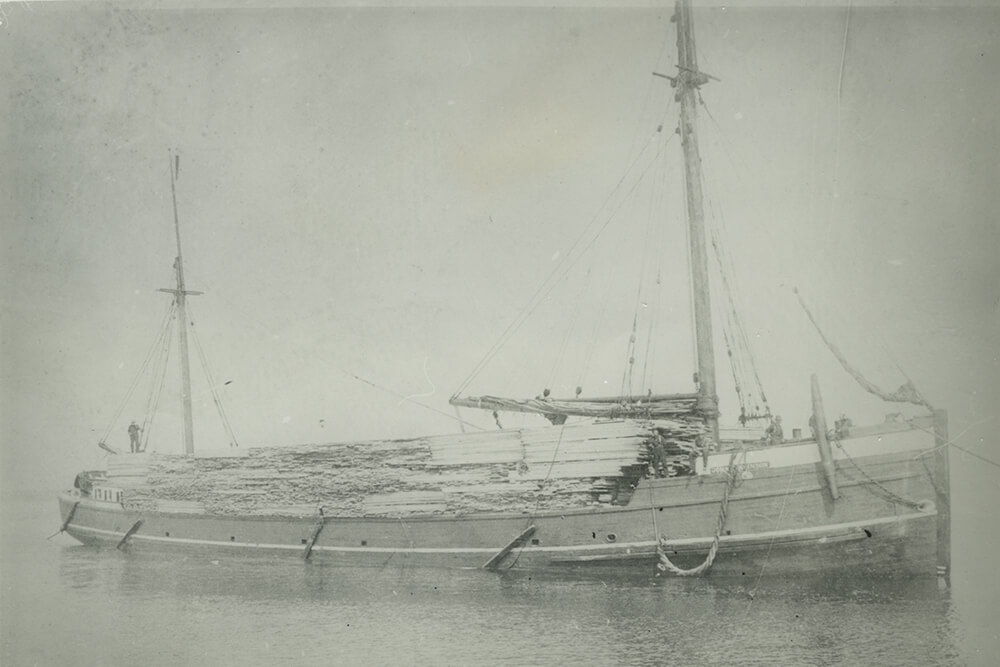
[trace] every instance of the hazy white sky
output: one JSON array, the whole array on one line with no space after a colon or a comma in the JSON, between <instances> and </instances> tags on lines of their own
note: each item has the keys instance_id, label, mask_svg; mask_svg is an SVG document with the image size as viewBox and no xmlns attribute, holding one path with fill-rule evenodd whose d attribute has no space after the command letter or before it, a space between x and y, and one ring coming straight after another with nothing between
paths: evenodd
<instances>
[{"instance_id":1,"label":"hazy white sky","mask_svg":"<svg viewBox=\"0 0 1000 667\"><path fill-rule=\"evenodd\" d=\"M3 206L2 473L59 487L74 470L97 463L96 445L154 336L168 298L155 288L171 286L174 251L167 154L181 152L178 198L189 286L208 293L193 300L193 317L224 393L237 434L246 445L405 436L456 430L456 423L350 378L349 372L450 413L447 399L588 227L610 224L468 391L532 396L548 385L565 396L581 383L588 395L618 391L638 293L639 337L655 391L689 391L692 366L677 142L669 140L677 118L668 83L650 72L672 72L676 57L669 8L409 8L129 10L99 5L3 5ZM996 412L998 335L998 89L1000 12L985 8L920 9L853 7L844 52L846 8L835 6L696 10L700 65L722 81L704 87L701 134L710 222L722 231L742 312L773 407L792 427L808 418L808 374L819 372L830 412L877 418L895 409L868 399L836 366L798 310L790 288L798 285L842 347L888 389L903 381L891 361L901 365L934 404L951 409L954 434ZM208 447L221 442L207 391L195 361L196 437ZM156 446L179 451L175 377L170 374ZM143 416L139 395L112 434L122 446L128 420ZM994 458L981 425L963 443ZM656 311L652 353L645 357L649 313ZM723 417L736 416L732 393L723 391ZM730 379L719 339L719 384ZM492 418L464 411L463 416L489 427Z\"/></svg>"}]
</instances>

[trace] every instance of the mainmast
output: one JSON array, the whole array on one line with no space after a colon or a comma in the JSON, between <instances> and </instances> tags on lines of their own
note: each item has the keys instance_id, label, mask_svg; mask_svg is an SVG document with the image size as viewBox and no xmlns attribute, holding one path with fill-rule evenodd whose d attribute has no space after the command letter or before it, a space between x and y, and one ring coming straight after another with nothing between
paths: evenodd
<instances>
[{"instance_id":1,"label":"mainmast","mask_svg":"<svg viewBox=\"0 0 1000 667\"><path fill-rule=\"evenodd\" d=\"M697 409L705 419L716 442L718 441L718 397L716 393L715 362L703 204L701 163L696 132L696 97L698 88L710 79L698 69L690 0L677 0L674 20L677 24L678 74L674 81L680 106L680 120L679 129L684 155L687 207L692 278L697 361L698 396Z\"/></svg>"},{"instance_id":2,"label":"mainmast","mask_svg":"<svg viewBox=\"0 0 1000 667\"><path fill-rule=\"evenodd\" d=\"M697 365L697 394L646 397L633 403L631 397L592 398L584 400L546 398L519 400L492 396L464 397L458 396L478 373L503 341L498 342L450 399L452 405L485 409L538 413L565 420L565 416L632 416L638 413L650 417L677 413L682 407L684 413L704 420L714 440L718 443L718 397L716 391L715 362L708 270L708 258L703 206L701 163L696 132L696 106L698 89L712 78L698 69L693 30L693 20L690 0L677 0L673 21L677 23L678 73L676 77L658 73L653 74L670 80L676 91L676 98L680 104L680 119L678 129L683 147L690 249Z\"/></svg>"},{"instance_id":3,"label":"mainmast","mask_svg":"<svg viewBox=\"0 0 1000 667\"><path fill-rule=\"evenodd\" d=\"M177 254L174 265L176 278L176 289L169 289L161 288L160 291L174 294L176 301L180 321L179 334L179 345L182 386L181 393L184 419L185 453L192 454L194 450L193 423L191 395L191 386L188 341L187 335L188 319L186 312L186 296L202 294L202 292L185 290L181 243L177 208L175 183L179 164L179 156L172 156L170 160L171 180L171 189L177 248Z\"/></svg>"}]
</instances>

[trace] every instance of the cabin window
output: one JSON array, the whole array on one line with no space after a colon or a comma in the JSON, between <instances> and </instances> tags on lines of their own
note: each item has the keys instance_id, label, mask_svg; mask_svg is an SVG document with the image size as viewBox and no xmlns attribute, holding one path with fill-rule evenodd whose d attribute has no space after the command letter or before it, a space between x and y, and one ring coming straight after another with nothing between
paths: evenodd
<instances>
[{"instance_id":1,"label":"cabin window","mask_svg":"<svg viewBox=\"0 0 1000 667\"><path fill-rule=\"evenodd\" d=\"M608 533L606 537L606 541L610 543L616 542L618 536L614 533Z\"/></svg>"},{"instance_id":2,"label":"cabin window","mask_svg":"<svg viewBox=\"0 0 1000 667\"><path fill-rule=\"evenodd\" d=\"M301 540L301 544L305 544L307 543L307 539L306 538L302 538Z\"/></svg>"},{"instance_id":3,"label":"cabin window","mask_svg":"<svg viewBox=\"0 0 1000 667\"><path fill-rule=\"evenodd\" d=\"M170 532L168 531L166 531L165 534L166 537L170 537Z\"/></svg>"},{"instance_id":4,"label":"cabin window","mask_svg":"<svg viewBox=\"0 0 1000 667\"><path fill-rule=\"evenodd\" d=\"M534 538L532 539L531 540L531 544L534 545L540 545L540 541L538 538Z\"/></svg>"},{"instance_id":5,"label":"cabin window","mask_svg":"<svg viewBox=\"0 0 1000 667\"><path fill-rule=\"evenodd\" d=\"M235 541L235 536L231 536L230 539L230 541Z\"/></svg>"},{"instance_id":6,"label":"cabin window","mask_svg":"<svg viewBox=\"0 0 1000 667\"><path fill-rule=\"evenodd\" d=\"M361 546L367 546L367 541L365 540L361 540Z\"/></svg>"},{"instance_id":7,"label":"cabin window","mask_svg":"<svg viewBox=\"0 0 1000 667\"><path fill-rule=\"evenodd\" d=\"M91 487L90 496L96 500L107 502L116 502L120 504L123 502L124 496L123 490L114 488L104 487Z\"/></svg>"}]
</instances>

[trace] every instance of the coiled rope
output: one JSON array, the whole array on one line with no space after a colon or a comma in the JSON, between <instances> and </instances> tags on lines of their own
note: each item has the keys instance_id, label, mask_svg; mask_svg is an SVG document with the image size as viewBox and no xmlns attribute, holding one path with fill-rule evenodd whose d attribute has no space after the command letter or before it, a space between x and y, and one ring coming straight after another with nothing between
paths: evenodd
<instances>
[{"instance_id":1,"label":"coiled rope","mask_svg":"<svg viewBox=\"0 0 1000 667\"><path fill-rule=\"evenodd\" d=\"M727 472L727 482L720 505L720 509L717 518L715 534L709 551L704 561L698 566L688 569L681 568L671 562L666 552L668 541L665 537L660 537L657 549L659 560L657 567L660 572L669 572L678 576L697 576L703 574L712 566L717 554L721 536L726 523L729 498L731 493L735 486L736 480L740 477L736 463L738 451L734 451L731 456Z\"/></svg>"}]
</instances>

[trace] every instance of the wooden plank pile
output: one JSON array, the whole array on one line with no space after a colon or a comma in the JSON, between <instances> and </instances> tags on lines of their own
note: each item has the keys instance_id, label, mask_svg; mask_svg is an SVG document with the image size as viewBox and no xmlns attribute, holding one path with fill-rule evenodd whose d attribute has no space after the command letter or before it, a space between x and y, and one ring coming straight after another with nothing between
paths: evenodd
<instances>
[{"instance_id":1,"label":"wooden plank pile","mask_svg":"<svg viewBox=\"0 0 1000 667\"><path fill-rule=\"evenodd\" d=\"M625 502L634 484L649 465L652 442L693 442L703 427L697 422L659 420L584 422L544 428L436 436L419 439L262 448L253 448L240 458L150 454L145 484L130 484L125 495L126 507L143 510L204 512L234 515L318 515L321 508L326 516L402 516L439 513L462 514L481 512L529 512Z\"/></svg>"},{"instance_id":2,"label":"wooden plank pile","mask_svg":"<svg viewBox=\"0 0 1000 667\"><path fill-rule=\"evenodd\" d=\"M141 487L146 484L151 455L147 453L137 453L124 456L114 456L108 457L107 468L107 476L109 480L113 480L112 486L122 489Z\"/></svg>"}]
</instances>

